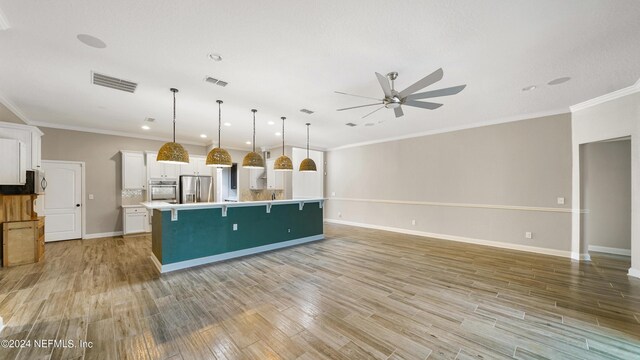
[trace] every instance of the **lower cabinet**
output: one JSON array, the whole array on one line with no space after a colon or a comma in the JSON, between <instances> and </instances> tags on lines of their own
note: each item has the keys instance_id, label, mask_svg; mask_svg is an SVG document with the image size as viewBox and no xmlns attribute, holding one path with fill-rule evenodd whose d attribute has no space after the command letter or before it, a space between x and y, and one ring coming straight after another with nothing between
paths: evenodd
<instances>
[{"instance_id":1,"label":"lower cabinet","mask_svg":"<svg viewBox=\"0 0 640 360\"><path fill-rule=\"evenodd\" d=\"M6 222L2 223L2 234L3 266L7 267L38 262L44 254L44 237L42 237L42 244L40 244L39 227L39 220L28 221Z\"/></svg>"},{"instance_id":2,"label":"lower cabinet","mask_svg":"<svg viewBox=\"0 0 640 360\"><path fill-rule=\"evenodd\" d=\"M142 233L146 232L149 224L148 217L148 211L143 207L128 207L124 208L123 217L123 234L125 235L138 233Z\"/></svg>"}]
</instances>

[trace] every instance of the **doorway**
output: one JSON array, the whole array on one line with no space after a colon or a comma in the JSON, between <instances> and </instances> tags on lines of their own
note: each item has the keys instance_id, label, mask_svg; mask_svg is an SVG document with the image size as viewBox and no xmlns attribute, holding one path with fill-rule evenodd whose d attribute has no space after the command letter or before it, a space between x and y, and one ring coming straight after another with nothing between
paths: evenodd
<instances>
[{"instance_id":1,"label":"doorway","mask_svg":"<svg viewBox=\"0 0 640 360\"><path fill-rule=\"evenodd\" d=\"M583 210L581 225L582 240L589 252L596 252L627 256L631 255L631 162L631 142L629 137L625 137L580 145L580 199Z\"/></svg>"},{"instance_id":2,"label":"doorway","mask_svg":"<svg viewBox=\"0 0 640 360\"><path fill-rule=\"evenodd\" d=\"M83 227L84 212L82 199L84 178L84 163L80 162L72 162L43 160L42 165L47 181L48 186L45 191L43 205L45 220L45 242L83 238Z\"/></svg>"}]
</instances>

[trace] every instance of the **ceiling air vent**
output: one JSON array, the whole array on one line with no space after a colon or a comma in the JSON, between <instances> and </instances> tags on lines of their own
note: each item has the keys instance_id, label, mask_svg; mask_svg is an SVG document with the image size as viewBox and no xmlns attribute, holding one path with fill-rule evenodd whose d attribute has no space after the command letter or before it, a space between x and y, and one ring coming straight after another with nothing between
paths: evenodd
<instances>
[{"instance_id":1,"label":"ceiling air vent","mask_svg":"<svg viewBox=\"0 0 640 360\"><path fill-rule=\"evenodd\" d=\"M309 115L314 113L315 112L307 109L305 109L304 108L300 110L302 113L309 114Z\"/></svg>"},{"instance_id":2,"label":"ceiling air vent","mask_svg":"<svg viewBox=\"0 0 640 360\"><path fill-rule=\"evenodd\" d=\"M127 92L134 93L138 85L138 84L130 81L124 80L98 73L92 72L92 82L93 84L110 88Z\"/></svg>"},{"instance_id":3,"label":"ceiling air vent","mask_svg":"<svg viewBox=\"0 0 640 360\"><path fill-rule=\"evenodd\" d=\"M207 82L218 85L224 87L225 87L229 84L228 83L222 80L217 79L212 77L206 77L205 80Z\"/></svg>"},{"instance_id":4,"label":"ceiling air vent","mask_svg":"<svg viewBox=\"0 0 640 360\"><path fill-rule=\"evenodd\" d=\"M344 125L348 126L353 127L357 126L357 124L353 123L349 122L351 123L347 123Z\"/></svg>"}]
</instances>

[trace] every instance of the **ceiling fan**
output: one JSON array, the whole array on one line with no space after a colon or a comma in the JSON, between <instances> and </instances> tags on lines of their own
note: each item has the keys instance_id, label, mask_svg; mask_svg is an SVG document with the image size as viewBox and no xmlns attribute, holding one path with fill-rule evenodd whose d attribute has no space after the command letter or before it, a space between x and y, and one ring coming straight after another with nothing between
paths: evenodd
<instances>
[{"instance_id":1,"label":"ceiling fan","mask_svg":"<svg viewBox=\"0 0 640 360\"><path fill-rule=\"evenodd\" d=\"M336 111L341 111L365 107L380 105L380 107L362 117L365 118L384 108L393 109L396 118L403 116L402 105L411 106L426 109L433 110L442 106L444 104L431 102L417 101L419 99L423 99L454 95L462 91L467 85L462 85L419 93L415 93L439 81L443 78L443 70L440 68L400 92L394 89L394 82L398 76L398 72L389 72L386 77L379 73L375 73L384 93L383 99L357 95L336 91L335 93L369 99L377 100L379 102L363 105L338 109Z\"/></svg>"}]
</instances>

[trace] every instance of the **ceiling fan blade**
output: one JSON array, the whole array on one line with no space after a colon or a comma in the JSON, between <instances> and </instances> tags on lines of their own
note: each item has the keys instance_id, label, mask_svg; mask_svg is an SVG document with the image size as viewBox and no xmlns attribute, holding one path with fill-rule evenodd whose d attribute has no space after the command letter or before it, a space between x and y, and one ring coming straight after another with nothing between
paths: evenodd
<instances>
[{"instance_id":1,"label":"ceiling fan blade","mask_svg":"<svg viewBox=\"0 0 640 360\"><path fill-rule=\"evenodd\" d=\"M384 109L384 106L380 106L382 107L378 108L375 110L369 113L362 117L363 119L382 109L383 107Z\"/></svg>"},{"instance_id":2,"label":"ceiling fan blade","mask_svg":"<svg viewBox=\"0 0 640 360\"><path fill-rule=\"evenodd\" d=\"M457 86L446 88L430 91L408 95L406 99L413 99L411 100L429 98L447 96L458 94L460 92L467 86L465 85Z\"/></svg>"},{"instance_id":3,"label":"ceiling fan blade","mask_svg":"<svg viewBox=\"0 0 640 360\"><path fill-rule=\"evenodd\" d=\"M337 111L341 111L353 109L358 108L372 106L377 105L381 105L382 103L380 102L378 103L370 104L357 106L345 108L337 109Z\"/></svg>"},{"instance_id":4,"label":"ceiling fan blade","mask_svg":"<svg viewBox=\"0 0 640 360\"><path fill-rule=\"evenodd\" d=\"M385 97L391 97L392 95L391 88L388 79L384 76L383 75L376 72L377 73L375 73L380 84L383 90Z\"/></svg>"},{"instance_id":5,"label":"ceiling fan blade","mask_svg":"<svg viewBox=\"0 0 640 360\"><path fill-rule=\"evenodd\" d=\"M423 78L399 93L400 98L404 98L411 94L412 94L432 84L441 80L443 76L443 72L442 68L441 68Z\"/></svg>"},{"instance_id":6,"label":"ceiling fan blade","mask_svg":"<svg viewBox=\"0 0 640 360\"><path fill-rule=\"evenodd\" d=\"M394 108L395 117L398 118L403 116L404 114L401 108L402 107L398 107Z\"/></svg>"},{"instance_id":7,"label":"ceiling fan blade","mask_svg":"<svg viewBox=\"0 0 640 360\"><path fill-rule=\"evenodd\" d=\"M424 102L412 100L407 100L404 102L404 106L405 105L422 108L432 110L436 109L442 106L443 104L438 103Z\"/></svg>"},{"instance_id":8,"label":"ceiling fan blade","mask_svg":"<svg viewBox=\"0 0 640 360\"><path fill-rule=\"evenodd\" d=\"M369 99L376 100L381 100L381 99L370 97L358 95L346 93L344 92L335 91L335 93L345 95L352 96L356 97Z\"/></svg>"}]
</instances>

